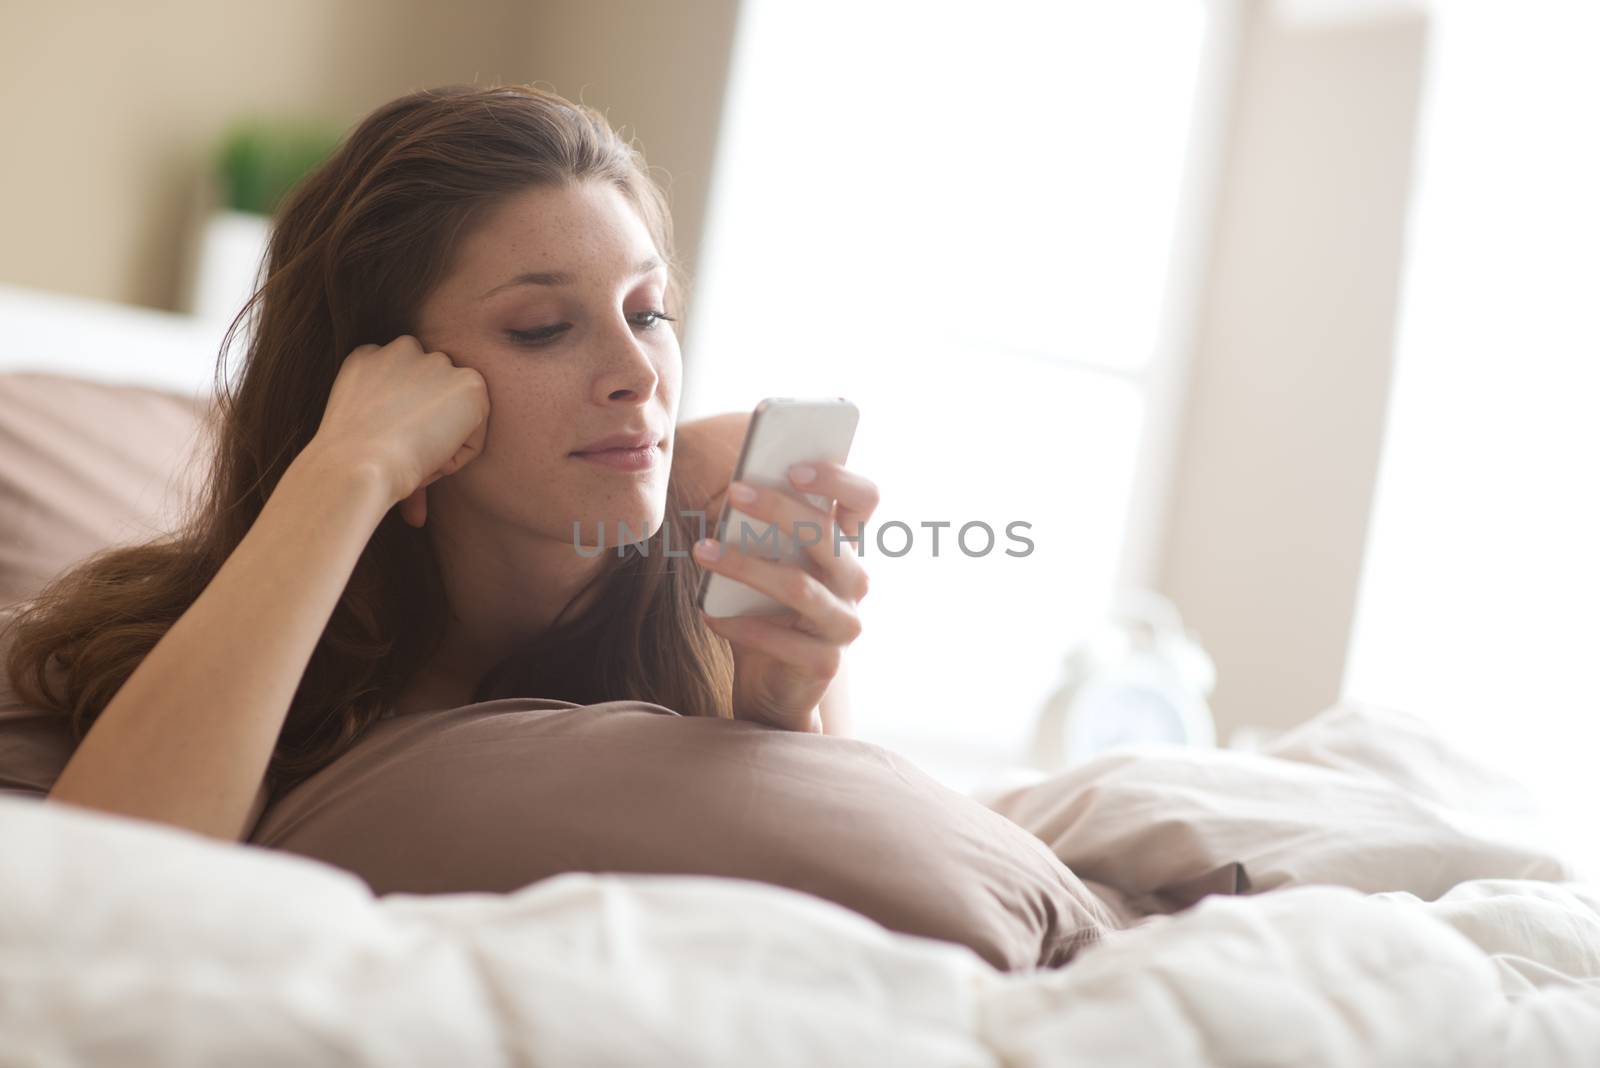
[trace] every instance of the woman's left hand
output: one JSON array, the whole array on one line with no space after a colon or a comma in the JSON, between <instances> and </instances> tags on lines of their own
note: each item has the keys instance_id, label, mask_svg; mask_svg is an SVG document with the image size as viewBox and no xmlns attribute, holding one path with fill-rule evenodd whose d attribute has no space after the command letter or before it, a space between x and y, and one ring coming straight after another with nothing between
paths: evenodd
<instances>
[{"instance_id":1,"label":"woman's left hand","mask_svg":"<svg viewBox=\"0 0 1600 1068\"><path fill-rule=\"evenodd\" d=\"M741 551L737 544L719 546L719 556L707 557L706 546L718 544L711 538L697 543L693 552L700 565L773 597L791 610L774 616L705 617L708 627L731 643L735 668L733 703L735 718L755 720L786 729L816 733L821 731L817 707L841 667L844 649L862 633L856 604L867 594L868 580L857 549L865 523L879 504L879 491L873 482L837 464L819 462L790 469L791 483L800 491L833 499L828 513L768 487L737 482L729 487L729 505L756 519L776 524L788 537L822 531L815 544L805 544L800 563L780 563ZM815 474L805 483L794 478L805 466ZM741 487L754 492L749 500L740 499Z\"/></svg>"}]
</instances>

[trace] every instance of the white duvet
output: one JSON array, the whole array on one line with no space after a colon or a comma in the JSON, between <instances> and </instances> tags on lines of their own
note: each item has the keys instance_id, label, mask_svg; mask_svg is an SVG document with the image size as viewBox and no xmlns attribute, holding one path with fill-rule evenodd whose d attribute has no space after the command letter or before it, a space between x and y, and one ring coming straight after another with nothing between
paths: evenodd
<instances>
[{"instance_id":1,"label":"white duvet","mask_svg":"<svg viewBox=\"0 0 1600 1068\"><path fill-rule=\"evenodd\" d=\"M0 1065L788 1065L1514 1065L1600 1066L1600 888L1519 837L1498 785L1421 737L1411 721L1337 709L1313 722L1276 755L1217 757L1188 751L1116 758L1125 769L1191 759L1199 770L1166 808L1208 847L1240 844L1258 893L1208 897L1184 912L1143 918L1058 971L1000 974L964 947L899 935L829 902L763 884L697 877L567 874L508 895L372 896L357 878L312 860L68 807L0 796ZM1389 791L1408 824L1394 829L1404 849L1354 849L1339 821L1360 806L1329 803L1346 786L1367 800L1359 835L1376 836L1372 790ZM1052 847L1114 879L1122 823L1112 817L1055 835ZM1234 770L1290 782L1305 769L1304 812L1262 803ZM1352 885L1304 885L1303 873L1333 883L1348 862ZM1137 775L1101 798L1136 796ZM1544 878L1491 878L1531 868ZM1306 832L1310 812L1328 834Z\"/></svg>"}]
</instances>

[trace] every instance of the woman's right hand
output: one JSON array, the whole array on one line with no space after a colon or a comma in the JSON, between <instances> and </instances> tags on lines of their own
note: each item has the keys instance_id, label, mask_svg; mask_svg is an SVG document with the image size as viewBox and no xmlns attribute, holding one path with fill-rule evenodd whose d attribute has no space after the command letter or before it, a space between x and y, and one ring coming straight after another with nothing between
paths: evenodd
<instances>
[{"instance_id":1,"label":"woman's right hand","mask_svg":"<svg viewBox=\"0 0 1600 1068\"><path fill-rule=\"evenodd\" d=\"M387 478L392 501L400 503L402 519L416 528L426 521L426 486L458 471L483 451L489 411L487 383L476 370L458 366L443 352L425 352L417 338L404 334L383 346L367 344L354 349L341 364L312 445L354 462L375 462Z\"/></svg>"}]
</instances>

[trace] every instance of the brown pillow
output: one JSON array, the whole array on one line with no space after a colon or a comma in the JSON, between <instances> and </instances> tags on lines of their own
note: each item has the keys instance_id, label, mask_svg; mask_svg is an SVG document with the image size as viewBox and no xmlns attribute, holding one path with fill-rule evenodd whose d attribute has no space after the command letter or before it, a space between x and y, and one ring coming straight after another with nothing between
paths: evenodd
<instances>
[{"instance_id":1,"label":"brown pillow","mask_svg":"<svg viewBox=\"0 0 1600 1068\"><path fill-rule=\"evenodd\" d=\"M778 884L842 904L896 931L964 944L1000 969L1017 970L1057 966L1116 927L1116 918L1040 840L976 801L944 786L895 753L861 740L781 730L750 722L685 716L646 701L615 701L583 706L563 701L513 697L381 720L348 752L269 807L248 840L325 861L361 876L376 893L504 892L567 871L703 874Z\"/></svg>"},{"instance_id":2,"label":"brown pillow","mask_svg":"<svg viewBox=\"0 0 1600 1068\"><path fill-rule=\"evenodd\" d=\"M203 459L205 405L196 398L146 387L111 384L41 372L0 374L0 606L33 596L46 581L92 553L112 544L142 541L164 532L205 473Z\"/></svg>"},{"instance_id":3,"label":"brown pillow","mask_svg":"<svg viewBox=\"0 0 1600 1068\"><path fill-rule=\"evenodd\" d=\"M205 475L205 405L197 398L146 387L105 383L46 372L0 373L0 790L41 797L52 787L74 748L65 718L19 702L2 664L14 637L6 628L19 602L35 595L48 580L109 544L141 541L165 531Z\"/></svg>"}]
</instances>

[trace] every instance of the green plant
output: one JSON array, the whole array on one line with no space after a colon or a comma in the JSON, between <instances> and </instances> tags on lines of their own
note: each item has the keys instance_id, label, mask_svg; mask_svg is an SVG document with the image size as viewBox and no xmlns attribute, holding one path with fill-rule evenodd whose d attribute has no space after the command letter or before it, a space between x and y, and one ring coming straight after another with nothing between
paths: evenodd
<instances>
[{"instance_id":1,"label":"green plant","mask_svg":"<svg viewBox=\"0 0 1600 1068\"><path fill-rule=\"evenodd\" d=\"M342 132L329 123L312 120L246 119L235 122L224 136L216 156L217 172L225 205L232 210L270 216L289 189L330 155L338 143Z\"/></svg>"}]
</instances>

